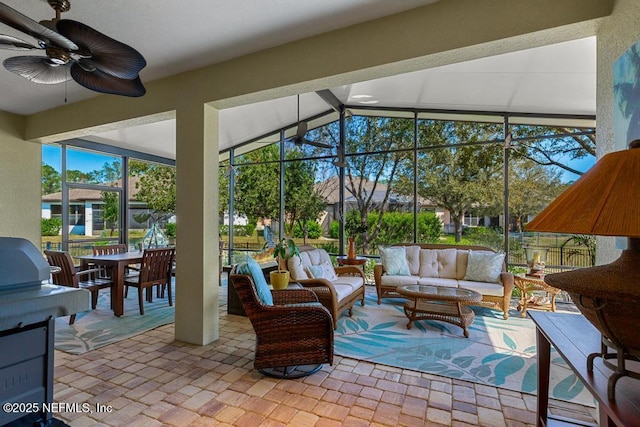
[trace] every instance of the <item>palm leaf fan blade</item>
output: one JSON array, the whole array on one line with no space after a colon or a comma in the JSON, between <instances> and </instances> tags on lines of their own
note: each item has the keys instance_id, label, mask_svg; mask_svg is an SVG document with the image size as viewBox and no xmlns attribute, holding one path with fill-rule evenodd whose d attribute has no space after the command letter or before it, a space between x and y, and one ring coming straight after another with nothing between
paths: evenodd
<instances>
[{"instance_id":1,"label":"palm leaf fan blade","mask_svg":"<svg viewBox=\"0 0 640 427\"><path fill-rule=\"evenodd\" d=\"M22 51L26 50L41 49L21 39L11 36L3 34L0 34L0 49L14 50L18 50Z\"/></svg>"},{"instance_id":2,"label":"palm leaf fan blade","mask_svg":"<svg viewBox=\"0 0 640 427\"><path fill-rule=\"evenodd\" d=\"M1 22L15 29L31 36L39 40L45 44L51 44L69 50L77 50L78 46L70 40L62 35L46 27L26 16L6 5L0 2L0 22Z\"/></svg>"},{"instance_id":3,"label":"palm leaf fan blade","mask_svg":"<svg viewBox=\"0 0 640 427\"><path fill-rule=\"evenodd\" d=\"M144 95L146 91L139 77L132 79L122 79L106 73L98 69L91 71L86 70L76 63L71 66L71 77L79 84L86 88L97 92L118 95L133 97L139 97Z\"/></svg>"},{"instance_id":4,"label":"palm leaf fan blade","mask_svg":"<svg viewBox=\"0 0 640 427\"><path fill-rule=\"evenodd\" d=\"M146 65L146 60L137 50L125 44L111 38L86 25L76 21L70 20L61 20L57 22L57 29L63 35L74 41L79 46L81 55L87 54L90 56L81 60L84 62L83 68L87 68L86 63L103 72L118 78L133 80L137 78L139 73Z\"/></svg>"},{"instance_id":5,"label":"palm leaf fan blade","mask_svg":"<svg viewBox=\"0 0 640 427\"><path fill-rule=\"evenodd\" d=\"M68 65L59 65L50 63L47 57L27 56L18 56L6 59L3 63L4 67L8 70L35 83L44 84L58 84L71 79Z\"/></svg>"}]
</instances>

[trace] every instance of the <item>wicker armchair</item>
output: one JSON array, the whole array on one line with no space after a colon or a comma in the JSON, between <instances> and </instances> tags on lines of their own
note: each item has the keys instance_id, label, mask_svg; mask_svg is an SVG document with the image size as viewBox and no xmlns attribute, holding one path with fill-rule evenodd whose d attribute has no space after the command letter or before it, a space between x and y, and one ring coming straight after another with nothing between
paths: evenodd
<instances>
[{"instance_id":1,"label":"wicker armchair","mask_svg":"<svg viewBox=\"0 0 640 427\"><path fill-rule=\"evenodd\" d=\"M297 378L311 374L319 370L324 363L332 364L334 339L331 314L318 301L313 292L305 289L293 289L278 291L272 291L273 305L266 305L259 298L254 281L250 275L236 274L236 268L230 273L230 282L235 288L256 334L254 367L264 375L281 378Z\"/></svg>"},{"instance_id":2,"label":"wicker armchair","mask_svg":"<svg viewBox=\"0 0 640 427\"><path fill-rule=\"evenodd\" d=\"M333 317L334 329L337 328L337 320L344 311L348 309L348 315L352 316L352 307L359 299L362 306L365 306L365 276L363 270L356 266L346 266L332 267L336 277L335 281L317 277L311 278L304 270L308 263L312 263L311 258L315 261L328 261L329 257L325 250L306 245L298 247L302 257L293 257L286 263L281 263L280 268L290 270L291 278L305 288L311 290L317 295L318 299L329 311Z\"/></svg>"}]
</instances>

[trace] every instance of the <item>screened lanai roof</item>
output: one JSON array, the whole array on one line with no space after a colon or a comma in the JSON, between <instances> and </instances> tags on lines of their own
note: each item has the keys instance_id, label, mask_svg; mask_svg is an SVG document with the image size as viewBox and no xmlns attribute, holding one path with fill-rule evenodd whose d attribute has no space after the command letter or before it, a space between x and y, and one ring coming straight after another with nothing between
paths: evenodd
<instances>
[{"instance_id":1,"label":"screened lanai roof","mask_svg":"<svg viewBox=\"0 0 640 427\"><path fill-rule=\"evenodd\" d=\"M456 117L457 112L477 112L477 120L500 120L499 114L521 114L520 123L530 122L529 114L577 116L580 120L561 119L563 126L595 126L596 96L596 37L581 39L488 57L330 88L320 94L313 92L300 94L300 119L305 120L333 111L336 106L326 100L331 97L343 104L354 114L389 114L389 109L420 110L422 116ZM220 110L220 151L224 150L288 127L291 134L297 121L297 95ZM175 159L175 120L171 120L92 135L85 139L92 141ZM338 118L337 112L308 123L311 129ZM547 118L550 125L557 119ZM511 118L510 123L519 122ZM401 113L411 116L411 112Z\"/></svg>"}]
</instances>

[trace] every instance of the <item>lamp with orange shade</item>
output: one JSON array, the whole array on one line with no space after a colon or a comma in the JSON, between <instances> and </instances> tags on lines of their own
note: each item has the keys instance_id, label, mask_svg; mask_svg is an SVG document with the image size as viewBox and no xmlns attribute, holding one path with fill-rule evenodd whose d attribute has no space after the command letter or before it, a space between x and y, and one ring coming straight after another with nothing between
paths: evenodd
<instances>
[{"instance_id":1,"label":"lamp with orange shade","mask_svg":"<svg viewBox=\"0 0 640 427\"><path fill-rule=\"evenodd\" d=\"M526 229L532 231L627 237L627 247L616 261L610 264L545 275L545 283L568 292L579 310L602 334L602 352L588 356L587 368L592 371L595 358L602 357L604 364L614 370L608 382L609 399L615 399L615 383L624 376L640 379L640 373L629 370L628 362L634 364L640 360L640 139L629 143L629 149L606 154L586 173L527 224ZM616 365L607 360L616 358Z\"/></svg>"}]
</instances>

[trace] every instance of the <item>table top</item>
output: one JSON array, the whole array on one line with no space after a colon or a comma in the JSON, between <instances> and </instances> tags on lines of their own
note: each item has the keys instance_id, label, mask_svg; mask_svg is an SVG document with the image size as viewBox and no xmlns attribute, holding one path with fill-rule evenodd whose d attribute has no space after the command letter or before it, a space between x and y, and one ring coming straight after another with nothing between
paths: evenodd
<instances>
[{"instance_id":1,"label":"table top","mask_svg":"<svg viewBox=\"0 0 640 427\"><path fill-rule=\"evenodd\" d=\"M540 283L545 283L544 280L544 276L529 276L522 274L517 274L515 275L514 276L514 280L519 281L525 282Z\"/></svg>"},{"instance_id":2,"label":"table top","mask_svg":"<svg viewBox=\"0 0 640 427\"><path fill-rule=\"evenodd\" d=\"M397 288L397 292L404 296L416 298L421 298L435 300L451 301L470 302L476 302L482 300L482 295L478 292L473 290L461 288L430 285L415 285L402 285Z\"/></svg>"},{"instance_id":3,"label":"table top","mask_svg":"<svg viewBox=\"0 0 640 427\"><path fill-rule=\"evenodd\" d=\"M338 263L342 265L362 265L366 263L367 262L367 258L359 256L356 256L356 258L348 258L348 256L344 255L342 256L338 256L337 259Z\"/></svg>"},{"instance_id":4,"label":"table top","mask_svg":"<svg viewBox=\"0 0 640 427\"><path fill-rule=\"evenodd\" d=\"M144 251L129 251L131 252L117 253L119 254L97 255L92 254L76 256L75 258L80 260L91 261L106 261L115 262L137 260L141 260L143 256Z\"/></svg>"},{"instance_id":5,"label":"table top","mask_svg":"<svg viewBox=\"0 0 640 427\"><path fill-rule=\"evenodd\" d=\"M637 425L640 418L640 381L632 378L621 378L616 385L616 401L609 401L607 395L607 386L609 377L613 371L602 364L602 358L597 357L594 361L594 368L592 373L588 372L586 359L590 353L599 353L601 348L601 335L595 327L582 315L563 313L537 312L527 312L538 329L569 365L580 380L606 410L617 425Z\"/></svg>"}]
</instances>

